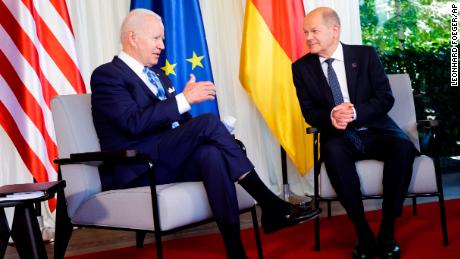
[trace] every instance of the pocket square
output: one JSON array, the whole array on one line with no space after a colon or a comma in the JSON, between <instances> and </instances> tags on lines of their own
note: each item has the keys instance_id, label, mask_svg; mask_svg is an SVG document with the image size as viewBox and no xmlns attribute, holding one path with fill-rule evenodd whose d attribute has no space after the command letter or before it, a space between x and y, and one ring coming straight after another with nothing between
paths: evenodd
<instances>
[{"instance_id":1,"label":"pocket square","mask_svg":"<svg viewBox=\"0 0 460 259\"><path fill-rule=\"evenodd\" d=\"M175 88L174 87L170 87L169 89L168 87L168 93L170 94L174 92L175 92Z\"/></svg>"}]
</instances>

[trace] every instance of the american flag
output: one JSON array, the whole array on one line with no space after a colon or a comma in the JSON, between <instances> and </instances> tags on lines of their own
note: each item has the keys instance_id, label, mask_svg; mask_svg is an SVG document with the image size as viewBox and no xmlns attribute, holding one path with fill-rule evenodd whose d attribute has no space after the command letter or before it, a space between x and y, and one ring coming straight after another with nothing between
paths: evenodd
<instances>
[{"instance_id":1,"label":"american flag","mask_svg":"<svg viewBox=\"0 0 460 259\"><path fill-rule=\"evenodd\" d=\"M50 102L54 95L84 93L85 87L78 66L74 38L65 0L1 0L0 5L0 124L14 144L24 163L36 181L41 182L56 180L57 176L57 170L52 160L57 157L56 141L50 107Z\"/></svg>"}]
</instances>

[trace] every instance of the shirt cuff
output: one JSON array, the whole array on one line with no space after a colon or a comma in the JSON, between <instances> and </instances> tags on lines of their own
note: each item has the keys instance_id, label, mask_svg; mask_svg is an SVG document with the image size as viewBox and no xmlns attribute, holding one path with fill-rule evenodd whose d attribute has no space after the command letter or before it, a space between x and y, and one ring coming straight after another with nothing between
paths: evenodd
<instances>
[{"instance_id":1,"label":"shirt cuff","mask_svg":"<svg viewBox=\"0 0 460 259\"><path fill-rule=\"evenodd\" d=\"M190 104L187 101L183 93L181 93L175 96L178 108L179 113L182 114L189 111L191 108Z\"/></svg>"}]
</instances>

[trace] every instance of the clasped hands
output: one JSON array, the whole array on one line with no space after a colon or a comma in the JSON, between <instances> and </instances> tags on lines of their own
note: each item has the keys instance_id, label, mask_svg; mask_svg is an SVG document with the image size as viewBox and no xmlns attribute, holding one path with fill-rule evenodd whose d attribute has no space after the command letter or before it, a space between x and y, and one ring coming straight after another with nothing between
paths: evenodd
<instances>
[{"instance_id":1,"label":"clasped hands","mask_svg":"<svg viewBox=\"0 0 460 259\"><path fill-rule=\"evenodd\" d=\"M347 128L348 124L354 120L355 114L353 107L353 104L349 102L344 102L334 107L331 112L331 121L333 126L337 129L345 130Z\"/></svg>"},{"instance_id":2,"label":"clasped hands","mask_svg":"<svg viewBox=\"0 0 460 259\"><path fill-rule=\"evenodd\" d=\"M215 86L212 82L208 81L204 81L196 82L196 77L192 74L190 74L190 78L188 82L186 84L184 88L183 92L182 92L189 104L199 103L202 102L215 99L216 91Z\"/></svg>"},{"instance_id":3,"label":"clasped hands","mask_svg":"<svg viewBox=\"0 0 460 259\"><path fill-rule=\"evenodd\" d=\"M196 79L194 75L190 73L190 78L184 88L183 93L186 99L190 104L199 103L204 101L211 100L215 99L216 91L215 86L211 81L206 81L196 82ZM348 102L344 102L336 106L332 109L331 116L331 120L332 124L335 128L343 130L347 128L348 124L354 120L355 114L353 108L353 104Z\"/></svg>"}]
</instances>

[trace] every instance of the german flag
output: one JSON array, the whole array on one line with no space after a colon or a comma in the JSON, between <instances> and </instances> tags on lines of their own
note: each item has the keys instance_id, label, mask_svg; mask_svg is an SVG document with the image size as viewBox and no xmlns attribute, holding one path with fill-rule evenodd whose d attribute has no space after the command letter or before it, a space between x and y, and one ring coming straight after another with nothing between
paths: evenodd
<instances>
[{"instance_id":1,"label":"german flag","mask_svg":"<svg viewBox=\"0 0 460 259\"><path fill-rule=\"evenodd\" d=\"M307 53L303 32L303 18L305 14L302 0L247 0L240 65L240 81L262 115L269 127L301 174L305 175L312 166L312 159L306 159L312 157L312 137L306 135L305 130L307 126L301 113L292 78L291 63Z\"/></svg>"}]
</instances>

